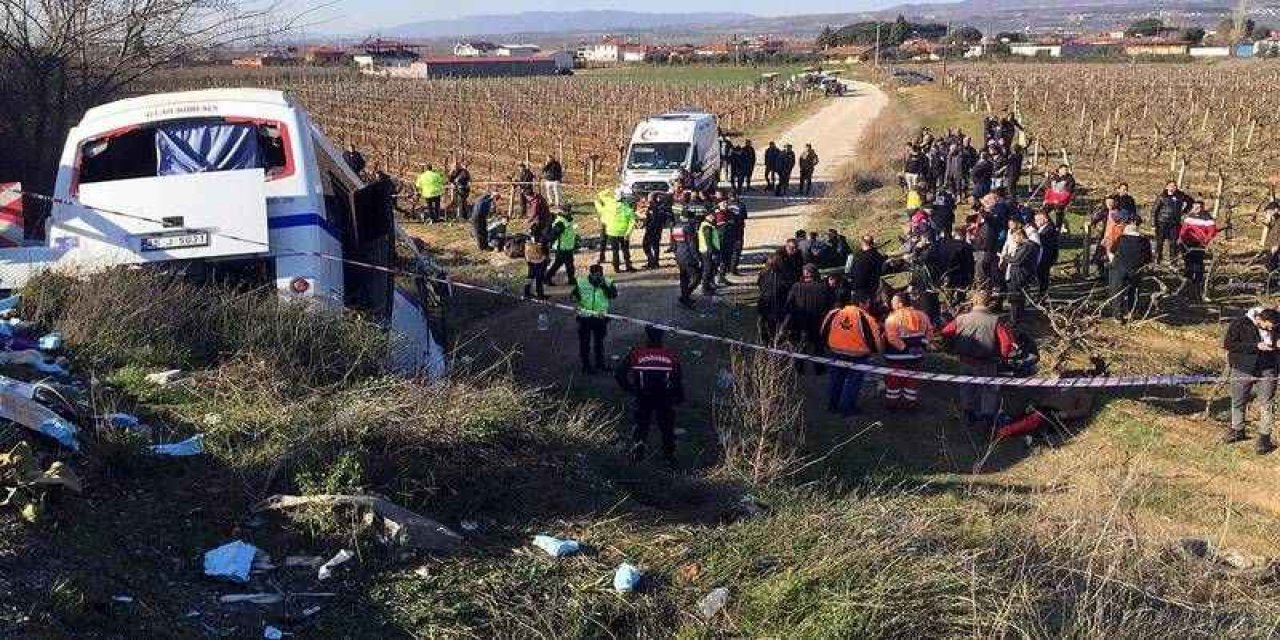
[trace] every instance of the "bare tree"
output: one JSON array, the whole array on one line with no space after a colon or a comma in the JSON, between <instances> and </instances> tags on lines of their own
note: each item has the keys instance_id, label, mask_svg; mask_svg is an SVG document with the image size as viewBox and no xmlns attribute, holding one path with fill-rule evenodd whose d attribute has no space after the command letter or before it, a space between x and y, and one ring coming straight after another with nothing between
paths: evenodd
<instances>
[{"instance_id":1,"label":"bare tree","mask_svg":"<svg viewBox=\"0 0 1280 640\"><path fill-rule=\"evenodd\" d=\"M236 0L0 0L0 75L5 83L0 95L0 178L19 179L37 190L50 188L64 135L87 108L124 96L134 82L162 67L222 47L259 41L291 30L306 13L287 12L279 4Z\"/></svg>"}]
</instances>

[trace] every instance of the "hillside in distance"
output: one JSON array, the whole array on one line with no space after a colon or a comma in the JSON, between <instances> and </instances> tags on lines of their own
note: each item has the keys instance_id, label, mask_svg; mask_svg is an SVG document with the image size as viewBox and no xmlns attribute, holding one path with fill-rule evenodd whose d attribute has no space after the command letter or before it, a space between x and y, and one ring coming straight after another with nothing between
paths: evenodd
<instances>
[{"instance_id":1,"label":"hillside in distance","mask_svg":"<svg viewBox=\"0 0 1280 640\"><path fill-rule=\"evenodd\" d=\"M754 18L748 13L649 13L601 10L597 11L541 11L499 15L478 15L446 20L421 21L392 27L384 32L386 36L413 38L461 37L482 34L497 35L514 34L598 32L635 32L667 27L688 27L706 24L739 23Z\"/></svg>"}]
</instances>

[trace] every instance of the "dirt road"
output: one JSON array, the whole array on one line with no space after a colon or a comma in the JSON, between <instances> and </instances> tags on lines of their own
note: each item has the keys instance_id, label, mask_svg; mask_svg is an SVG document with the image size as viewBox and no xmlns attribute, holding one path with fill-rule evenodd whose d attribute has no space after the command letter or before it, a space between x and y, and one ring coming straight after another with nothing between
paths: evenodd
<instances>
[{"instance_id":1,"label":"dirt road","mask_svg":"<svg viewBox=\"0 0 1280 640\"><path fill-rule=\"evenodd\" d=\"M508 310L487 316L484 321L462 329L463 335L474 336L470 345L487 347L497 353L519 352L522 357L512 360L515 373L550 382L573 374L578 368L576 335L573 319L529 305L513 305ZM798 154L806 143L812 143L821 160L815 172L815 194L819 195L841 174L843 166L853 158L861 135L887 102L887 96L873 84L851 83L851 89L844 97L828 99L827 104L774 139L778 144L791 143ZM608 266L606 270L619 286L620 295L612 307L613 312L634 317L688 326L709 324L706 319L725 313L724 305L699 299L697 310L685 309L677 304L676 274L671 256L664 256L662 269L613 274ZM756 190L744 200L750 212L743 253L758 260L760 255L773 250L803 225L819 205L802 199L778 199ZM615 355L636 340L641 331L637 326L613 322L606 348ZM727 292L731 298L746 293L754 288L754 278L743 277ZM596 256L585 250L578 255L579 271L583 273ZM633 263L642 265L638 232L633 237ZM549 326L546 331L536 331L538 313L548 313ZM567 298L568 288L560 285L547 291L556 299ZM763 167L759 167L753 184L763 185ZM589 233L592 221L579 221L580 228ZM756 140L760 154L768 140Z\"/></svg>"}]
</instances>

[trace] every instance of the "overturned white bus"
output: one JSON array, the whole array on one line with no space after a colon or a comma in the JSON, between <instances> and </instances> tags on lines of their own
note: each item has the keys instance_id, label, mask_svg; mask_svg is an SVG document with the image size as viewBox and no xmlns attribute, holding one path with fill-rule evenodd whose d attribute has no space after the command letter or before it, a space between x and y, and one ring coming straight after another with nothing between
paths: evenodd
<instances>
[{"instance_id":1,"label":"overturned white bus","mask_svg":"<svg viewBox=\"0 0 1280 640\"><path fill-rule=\"evenodd\" d=\"M423 265L426 260L395 223L389 183L364 184L296 102L281 92L255 89L216 89L129 98L90 109L67 136L42 245L0 251L0 288L14 289L39 270L60 266L89 270L129 264L160 264L199 277L275 287L283 298L310 302L323 307L355 308L401 336L392 364L399 370L442 375L445 363L437 291L422 278L398 278L390 272L365 266Z\"/></svg>"}]
</instances>

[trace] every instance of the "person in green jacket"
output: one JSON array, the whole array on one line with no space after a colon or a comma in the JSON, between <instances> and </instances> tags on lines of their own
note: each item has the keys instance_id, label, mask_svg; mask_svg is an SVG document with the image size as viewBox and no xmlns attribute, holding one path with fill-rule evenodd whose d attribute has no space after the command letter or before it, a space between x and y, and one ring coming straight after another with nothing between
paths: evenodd
<instances>
[{"instance_id":1,"label":"person in green jacket","mask_svg":"<svg viewBox=\"0 0 1280 640\"><path fill-rule=\"evenodd\" d=\"M637 219L633 203L634 199L630 192L619 190L616 196L616 205L605 225L605 229L608 245L612 255L612 263L615 274L621 271L631 272L635 270L631 263L629 237ZM625 264L625 269L620 269L621 264Z\"/></svg>"},{"instance_id":2,"label":"person in green jacket","mask_svg":"<svg viewBox=\"0 0 1280 640\"><path fill-rule=\"evenodd\" d=\"M425 208L422 221L424 222L428 219L438 223L441 219L441 201L445 186L445 178L443 174L435 170L431 164L427 164L424 171L419 175L416 181L416 186Z\"/></svg>"},{"instance_id":3,"label":"person in green jacket","mask_svg":"<svg viewBox=\"0 0 1280 640\"><path fill-rule=\"evenodd\" d=\"M720 228L715 225L715 213L707 213L698 227L697 240L698 250L702 257L703 276L702 281L702 291L704 295L713 295L715 278L720 261L722 240Z\"/></svg>"},{"instance_id":4,"label":"person in green jacket","mask_svg":"<svg viewBox=\"0 0 1280 640\"><path fill-rule=\"evenodd\" d=\"M597 371L607 371L603 345L607 330L610 301L616 298L618 294L616 286L604 276L603 265L597 264L591 266L587 280L578 282L573 288L571 296L577 302L578 312L577 316L580 359L584 373L591 374Z\"/></svg>"},{"instance_id":5,"label":"person in green jacket","mask_svg":"<svg viewBox=\"0 0 1280 640\"><path fill-rule=\"evenodd\" d=\"M555 274L563 267L567 277L567 283L572 286L576 284L574 257L577 246L577 227L572 218L572 207L565 203L560 209L552 224L550 232L550 245L554 255L554 260L546 274L546 282L552 285Z\"/></svg>"},{"instance_id":6,"label":"person in green jacket","mask_svg":"<svg viewBox=\"0 0 1280 640\"><path fill-rule=\"evenodd\" d=\"M603 264L606 259L606 253L608 245L607 238L607 228L617 209L617 199L613 190L603 190L598 192L594 201L594 206L600 226L599 241L599 254L597 263Z\"/></svg>"}]
</instances>

